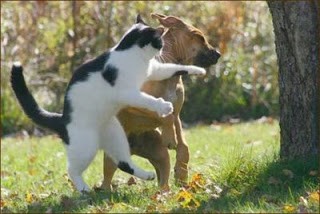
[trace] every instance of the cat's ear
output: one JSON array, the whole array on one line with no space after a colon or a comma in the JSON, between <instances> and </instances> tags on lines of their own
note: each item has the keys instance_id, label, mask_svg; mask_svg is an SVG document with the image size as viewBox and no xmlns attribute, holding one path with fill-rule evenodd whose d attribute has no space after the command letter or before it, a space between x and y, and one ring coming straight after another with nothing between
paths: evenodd
<instances>
[{"instance_id":1,"label":"cat's ear","mask_svg":"<svg viewBox=\"0 0 320 214\"><path fill-rule=\"evenodd\" d=\"M181 27L185 26L185 23L183 21L176 17L172 16L166 16L161 14L153 13L151 15L152 18L157 19L158 19L158 20L163 26L168 28L173 27Z\"/></svg>"},{"instance_id":2,"label":"cat's ear","mask_svg":"<svg viewBox=\"0 0 320 214\"><path fill-rule=\"evenodd\" d=\"M147 24L142 20L142 19L140 14L138 14L136 18L136 23L139 24L137 23L141 23L145 25Z\"/></svg>"}]
</instances>

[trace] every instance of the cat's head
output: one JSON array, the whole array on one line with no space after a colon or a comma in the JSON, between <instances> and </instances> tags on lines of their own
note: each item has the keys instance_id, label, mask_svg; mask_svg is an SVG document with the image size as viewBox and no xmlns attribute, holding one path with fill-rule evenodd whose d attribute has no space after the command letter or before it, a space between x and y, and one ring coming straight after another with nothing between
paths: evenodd
<instances>
[{"instance_id":1,"label":"cat's head","mask_svg":"<svg viewBox=\"0 0 320 214\"><path fill-rule=\"evenodd\" d=\"M146 24L142 19L140 15L138 15L136 19L136 23L128 30L122 38L120 42L117 46L115 50L120 51L129 49L135 46L139 47L141 49L152 57L158 53L162 47L163 43L161 37L164 31L164 27L153 28Z\"/></svg>"}]
</instances>

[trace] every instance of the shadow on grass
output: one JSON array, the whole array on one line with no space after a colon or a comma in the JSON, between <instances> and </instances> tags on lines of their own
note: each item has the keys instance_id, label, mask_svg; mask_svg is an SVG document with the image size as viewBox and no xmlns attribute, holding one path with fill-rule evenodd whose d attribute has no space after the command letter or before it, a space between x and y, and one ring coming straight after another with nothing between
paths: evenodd
<instances>
[{"instance_id":1,"label":"shadow on grass","mask_svg":"<svg viewBox=\"0 0 320 214\"><path fill-rule=\"evenodd\" d=\"M113 192L109 192L101 190L97 190L82 194L76 192L71 196L62 195L60 199L58 199L53 195L41 199L31 204L26 208L14 212L17 213L63 213L67 212L80 213L82 209L86 209L88 206L92 206L93 210L90 212L97 213L105 213L111 210L113 204L120 203L130 203L130 198L134 197L135 193L127 193L129 192L122 193L117 191ZM5 209L0 212L3 213L13 213L10 209Z\"/></svg>"},{"instance_id":2,"label":"shadow on grass","mask_svg":"<svg viewBox=\"0 0 320 214\"><path fill-rule=\"evenodd\" d=\"M244 172L240 182L234 182L235 178L228 178L232 181L228 182L220 196L221 197L213 198L213 197L206 201L202 201L200 206L192 212L202 213L225 212L257 212L258 210L262 211L277 212L283 212L283 206L287 204L297 205L294 208L298 207L300 195L307 199L308 195L308 191L315 191L319 189L319 179L316 172L319 168L319 162L317 157L310 157L303 160L284 161L270 162L265 168L255 175L252 171ZM319 208L316 204L312 206L309 206L309 212L319 212ZM179 213L184 212L190 212L189 209L178 209L172 210L170 211ZM248 182L246 182L246 177L248 178ZM251 175L255 178L250 178Z\"/></svg>"}]
</instances>

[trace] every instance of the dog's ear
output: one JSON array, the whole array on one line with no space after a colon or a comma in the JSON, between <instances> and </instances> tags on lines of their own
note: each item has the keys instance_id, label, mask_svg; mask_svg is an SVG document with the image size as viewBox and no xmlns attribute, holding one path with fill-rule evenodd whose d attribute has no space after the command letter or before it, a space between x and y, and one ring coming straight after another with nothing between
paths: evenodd
<instances>
[{"instance_id":1,"label":"dog's ear","mask_svg":"<svg viewBox=\"0 0 320 214\"><path fill-rule=\"evenodd\" d=\"M152 18L158 19L158 21L165 27L169 27L167 28L174 27L181 27L185 25L183 21L182 22L179 18L172 16L166 16L161 14L153 13L151 15Z\"/></svg>"},{"instance_id":2,"label":"dog's ear","mask_svg":"<svg viewBox=\"0 0 320 214\"><path fill-rule=\"evenodd\" d=\"M138 24L139 23L146 24L142 19L140 14L138 14L136 18L136 23Z\"/></svg>"},{"instance_id":3,"label":"dog's ear","mask_svg":"<svg viewBox=\"0 0 320 214\"><path fill-rule=\"evenodd\" d=\"M160 26L156 28L156 31L159 36L162 36L163 32L164 34L165 28L164 27Z\"/></svg>"}]
</instances>

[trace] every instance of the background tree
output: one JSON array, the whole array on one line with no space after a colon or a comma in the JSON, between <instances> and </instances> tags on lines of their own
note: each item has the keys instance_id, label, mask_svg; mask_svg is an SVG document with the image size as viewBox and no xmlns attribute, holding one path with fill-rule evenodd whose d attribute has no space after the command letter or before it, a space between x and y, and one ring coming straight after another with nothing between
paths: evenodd
<instances>
[{"instance_id":1,"label":"background tree","mask_svg":"<svg viewBox=\"0 0 320 214\"><path fill-rule=\"evenodd\" d=\"M319 142L319 110L317 104L319 101L319 86L317 86L319 66L319 13L316 1L302 1L294 2L270 1L268 3L272 16L275 35L276 52L278 57L279 72L280 114L281 143L280 156L283 158L293 158L299 156L307 156L317 153L317 146Z\"/></svg>"}]
</instances>

